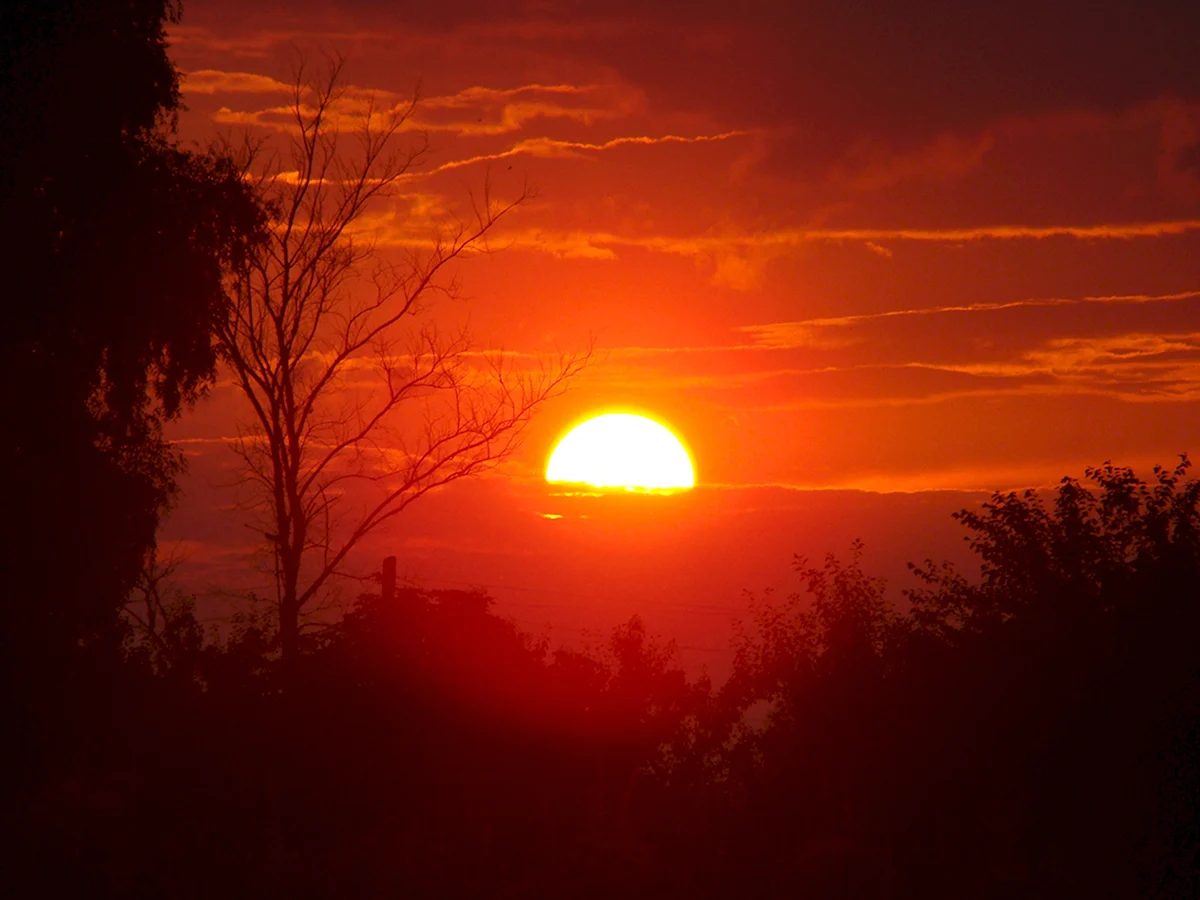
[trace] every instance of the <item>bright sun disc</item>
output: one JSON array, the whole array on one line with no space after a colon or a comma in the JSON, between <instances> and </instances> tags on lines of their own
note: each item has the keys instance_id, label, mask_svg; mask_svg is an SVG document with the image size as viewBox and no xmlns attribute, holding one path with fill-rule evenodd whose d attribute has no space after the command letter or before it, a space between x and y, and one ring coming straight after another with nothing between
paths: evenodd
<instances>
[{"instance_id":1,"label":"bright sun disc","mask_svg":"<svg viewBox=\"0 0 1200 900\"><path fill-rule=\"evenodd\" d=\"M603 488L648 489L682 489L695 487L695 478L691 459L679 439L666 426L642 416L622 413L614 413L597 416L575 427L556 446L547 464L546 481L581 483Z\"/></svg>"}]
</instances>

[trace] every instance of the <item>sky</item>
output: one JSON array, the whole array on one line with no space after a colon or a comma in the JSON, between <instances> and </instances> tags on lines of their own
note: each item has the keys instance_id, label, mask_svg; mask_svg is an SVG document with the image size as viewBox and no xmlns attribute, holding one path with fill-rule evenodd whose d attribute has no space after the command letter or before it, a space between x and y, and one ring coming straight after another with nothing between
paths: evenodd
<instances>
[{"instance_id":1,"label":"sky","mask_svg":"<svg viewBox=\"0 0 1200 900\"><path fill-rule=\"evenodd\" d=\"M1110 459L1144 473L1200 445L1200 71L1193 58L1200 11L1193 3L854 4L756 3L273 3L192 0L170 33L172 58L184 73L181 135L203 143L222 133L276 136L298 61L344 54L346 86L393 104L419 97L406 139L428 139L429 150L400 194L370 214L380 252L396 258L487 190L501 200L534 190L492 233L492 252L466 260L456 272L462 297L430 311L435 320L468 324L479 348L545 357L595 346L590 367L532 419L519 452L493 473L425 498L362 548L359 566L393 552L403 573L430 587L485 586L522 626L577 643L639 611L653 630L679 641L687 664L722 672L729 622L747 611L747 592L796 590L792 554L844 553L855 536L867 540L866 564L903 585L906 560L967 557L951 511L978 504L990 490L1047 486ZM254 581L246 563L254 541L231 485L234 461L226 443L243 412L223 380L203 403L170 430L190 461L182 496L163 536L187 555L187 582L202 593ZM540 477L555 440L582 416L612 409L645 410L673 427L693 453L699 487L678 497L561 497Z\"/></svg>"}]
</instances>

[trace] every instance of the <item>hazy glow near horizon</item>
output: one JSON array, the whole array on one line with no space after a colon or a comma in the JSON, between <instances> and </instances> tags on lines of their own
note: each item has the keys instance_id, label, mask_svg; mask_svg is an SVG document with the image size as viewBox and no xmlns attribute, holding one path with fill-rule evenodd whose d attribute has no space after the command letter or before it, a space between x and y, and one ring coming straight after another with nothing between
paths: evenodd
<instances>
[{"instance_id":1,"label":"hazy glow near horizon","mask_svg":"<svg viewBox=\"0 0 1200 900\"><path fill-rule=\"evenodd\" d=\"M572 429L556 446L549 459L546 472L546 481L588 484L595 487L635 489L684 489L694 487L695 477L691 459L680 441L667 427L644 416L613 412L590 419Z\"/></svg>"}]
</instances>

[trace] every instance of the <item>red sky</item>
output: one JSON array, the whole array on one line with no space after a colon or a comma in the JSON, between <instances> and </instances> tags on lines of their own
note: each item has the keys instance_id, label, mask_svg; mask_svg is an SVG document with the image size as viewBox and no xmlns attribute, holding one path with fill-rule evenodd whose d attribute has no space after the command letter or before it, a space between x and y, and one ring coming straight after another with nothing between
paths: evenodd
<instances>
[{"instance_id":1,"label":"red sky","mask_svg":"<svg viewBox=\"0 0 1200 900\"><path fill-rule=\"evenodd\" d=\"M538 193L502 223L493 243L503 251L469 260L458 271L466 298L433 313L451 322L467 319L480 346L540 355L596 343L597 359L567 394L538 413L519 455L495 474L422 501L363 555L399 554L402 568L433 585L484 584L529 628L549 623L574 642L581 626L603 628L636 610L704 662L743 605L741 588L792 588L790 553L839 551L860 534L878 570L901 572L903 560L962 553L949 513L979 495L934 493L1045 485L1108 459L1144 470L1200 443L1200 70L1193 57L1200 19L1193 4L899 4L890 12L847 4L564 4L234 3L193 0L172 35L173 57L186 74L184 136L204 140L225 127L273 134L298 54L346 53L348 83L396 103L421 88L416 117L432 148L417 177L371 220L385 252L401 253L488 181L501 198L532 184ZM615 406L645 408L673 425L692 447L701 487L687 498L556 499L538 477L555 436L582 413ZM185 443L192 470L166 538L186 542L194 584L212 584L242 570L251 540L226 490L237 407L224 386L171 434Z\"/></svg>"}]
</instances>

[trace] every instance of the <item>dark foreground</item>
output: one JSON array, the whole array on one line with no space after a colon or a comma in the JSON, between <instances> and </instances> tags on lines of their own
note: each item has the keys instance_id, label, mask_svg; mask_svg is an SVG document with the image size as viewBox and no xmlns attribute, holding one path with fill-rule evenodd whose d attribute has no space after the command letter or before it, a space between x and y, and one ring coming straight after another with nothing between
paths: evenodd
<instances>
[{"instance_id":1,"label":"dark foreground","mask_svg":"<svg viewBox=\"0 0 1200 900\"><path fill-rule=\"evenodd\" d=\"M280 667L269 626L248 616L222 644L205 640L186 598L158 602L156 635L135 640L127 619L18 683L9 741L19 748L7 825L5 877L17 896L194 897L1195 897L1200 843L1200 488L1182 468L1143 485L1122 469L1095 472L1092 489L1066 481L1052 500L998 495L982 512L961 514L984 569L980 583L938 566L923 572L927 587L894 605L851 556L814 569L797 561L802 593L762 606L736 640L737 671L720 690L689 680L635 619L615 632L608 647L589 654L553 648L489 613L487 597L455 592L369 594L339 626L313 633L293 670ZM771 703L765 726L749 728L743 714Z\"/></svg>"}]
</instances>

